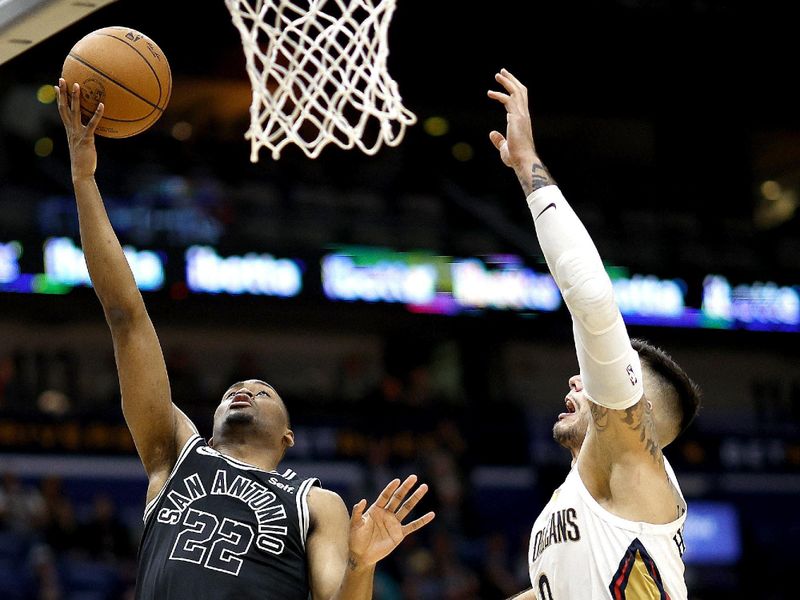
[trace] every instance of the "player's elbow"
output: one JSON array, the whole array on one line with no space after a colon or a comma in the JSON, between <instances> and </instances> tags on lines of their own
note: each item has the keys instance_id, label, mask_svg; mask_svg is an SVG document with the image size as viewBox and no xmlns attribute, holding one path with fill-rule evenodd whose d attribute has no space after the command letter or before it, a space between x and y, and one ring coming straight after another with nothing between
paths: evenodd
<instances>
[{"instance_id":1,"label":"player's elbow","mask_svg":"<svg viewBox=\"0 0 800 600\"><path fill-rule=\"evenodd\" d=\"M567 252L559 261L557 267L559 279L562 283L562 291L565 301L573 315L590 334L598 335L604 333L616 324L619 317L619 312L616 302L612 283L599 261L588 260L580 252Z\"/></svg>"},{"instance_id":2,"label":"player's elbow","mask_svg":"<svg viewBox=\"0 0 800 600\"><path fill-rule=\"evenodd\" d=\"M115 304L104 309L106 320L110 328L114 330L124 329L129 327L136 322L140 312L139 308L133 305L128 306L121 304Z\"/></svg>"}]
</instances>

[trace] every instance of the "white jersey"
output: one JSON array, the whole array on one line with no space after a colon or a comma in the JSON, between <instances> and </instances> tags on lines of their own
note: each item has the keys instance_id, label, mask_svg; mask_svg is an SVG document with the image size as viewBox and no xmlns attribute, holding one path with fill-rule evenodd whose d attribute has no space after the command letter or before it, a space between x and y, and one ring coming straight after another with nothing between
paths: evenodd
<instances>
[{"instance_id":1,"label":"white jersey","mask_svg":"<svg viewBox=\"0 0 800 600\"><path fill-rule=\"evenodd\" d=\"M585 487L579 475L577 467L573 467L565 481L555 492L533 526L529 549L529 568L532 586L537 600L687 600L682 555L684 551L683 530L686 512L675 521L665 524L652 524L625 520L603 509ZM680 491L675 475L665 458L665 468L675 488Z\"/></svg>"}]
</instances>

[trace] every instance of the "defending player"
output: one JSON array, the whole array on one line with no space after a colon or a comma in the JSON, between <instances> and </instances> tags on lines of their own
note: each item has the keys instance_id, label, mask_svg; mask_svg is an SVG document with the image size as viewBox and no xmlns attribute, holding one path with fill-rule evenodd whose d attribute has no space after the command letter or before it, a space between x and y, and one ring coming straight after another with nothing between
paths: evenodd
<instances>
[{"instance_id":1,"label":"defending player","mask_svg":"<svg viewBox=\"0 0 800 600\"><path fill-rule=\"evenodd\" d=\"M291 470L275 471L287 448L294 444L287 408L275 390L260 379L235 383L224 395L214 415L213 438L207 443L200 438L194 425L171 401L169 380L159 341L118 240L109 221L94 176L97 160L93 134L104 110L101 103L86 127L81 124L78 84L68 93L63 78L57 87L59 113L66 129L79 218L80 234L90 276L111 331L121 390L123 412L149 479L144 530L140 551L136 599L147 600L258 599L292 600L371 599L375 564L391 552L407 535L433 520L433 512L402 526L402 522L428 490L424 483L409 496L417 477L390 482L374 504L365 511L366 499L355 505L351 519L339 495L321 488L317 479L299 480Z\"/></svg>"},{"instance_id":2,"label":"defending player","mask_svg":"<svg viewBox=\"0 0 800 600\"><path fill-rule=\"evenodd\" d=\"M688 426L699 408L698 388L668 355L643 341L630 341L608 278L593 242L540 159L535 148L526 88L505 68L495 77L505 91L489 91L488 95L507 109L507 136L493 130L489 135L505 165L514 169L526 195L542 251L571 314L580 375L570 378L565 412L560 414L553 430L555 439L572 453L572 470L534 523L529 548L529 566L532 589L514 597L539 600L632 599L686 600L682 532L687 507L674 474L661 450Z\"/></svg>"}]
</instances>

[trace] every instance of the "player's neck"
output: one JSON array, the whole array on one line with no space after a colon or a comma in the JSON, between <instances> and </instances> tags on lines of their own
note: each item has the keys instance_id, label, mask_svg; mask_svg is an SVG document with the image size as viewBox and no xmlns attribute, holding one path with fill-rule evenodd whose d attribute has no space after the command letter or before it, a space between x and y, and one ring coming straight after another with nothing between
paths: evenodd
<instances>
[{"instance_id":1,"label":"player's neck","mask_svg":"<svg viewBox=\"0 0 800 600\"><path fill-rule=\"evenodd\" d=\"M265 445L243 440L224 440L219 442L215 442L213 446L215 450L225 455L263 470L268 471L274 470L278 465L283 453L279 450Z\"/></svg>"},{"instance_id":2,"label":"player's neck","mask_svg":"<svg viewBox=\"0 0 800 600\"><path fill-rule=\"evenodd\" d=\"M576 448L570 448L571 460L571 466L575 466L577 462L580 451L580 447Z\"/></svg>"}]
</instances>

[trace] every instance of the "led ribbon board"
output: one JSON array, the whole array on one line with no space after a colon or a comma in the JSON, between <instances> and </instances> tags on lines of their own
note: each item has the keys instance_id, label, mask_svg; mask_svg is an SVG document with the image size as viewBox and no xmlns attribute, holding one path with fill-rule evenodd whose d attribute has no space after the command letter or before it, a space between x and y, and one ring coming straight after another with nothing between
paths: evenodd
<instances>
[{"instance_id":1,"label":"led ribbon board","mask_svg":"<svg viewBox=\"0 0 800 600\"><path fill-rule=\"evenodd\" d=\"M236 295L244 294L274 296L287 298L297 296L303 289L302 267L299 261L284 258L278 259L269 254L248 253L242 256L220 256L215 248L208 246L191 246L185 253L186 286L193 292L216 294L222 293Z\"/></svg>"}]
</instances>

